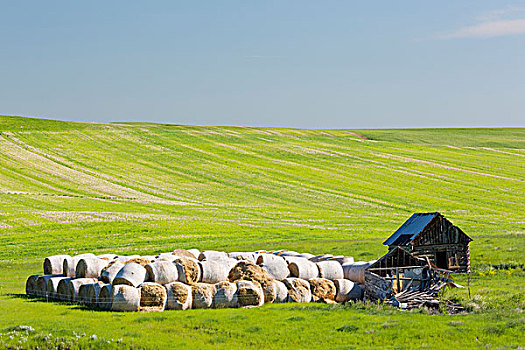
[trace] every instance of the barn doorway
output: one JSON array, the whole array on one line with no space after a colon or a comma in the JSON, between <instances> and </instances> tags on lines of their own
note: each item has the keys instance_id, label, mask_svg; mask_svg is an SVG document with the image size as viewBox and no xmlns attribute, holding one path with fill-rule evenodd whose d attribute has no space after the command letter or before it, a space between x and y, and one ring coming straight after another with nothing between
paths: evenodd
<instances>
[{"instance_id":1,"label":"barn doorway","mask_svg":"<svg viewBox=\"0 0 525 350\"><path fill-rule=\"evenodd\" d=\"M437 251L436 254L436 264L438 268L448 269L447 255L446 251Z\"/></svg>"}]
</instances>

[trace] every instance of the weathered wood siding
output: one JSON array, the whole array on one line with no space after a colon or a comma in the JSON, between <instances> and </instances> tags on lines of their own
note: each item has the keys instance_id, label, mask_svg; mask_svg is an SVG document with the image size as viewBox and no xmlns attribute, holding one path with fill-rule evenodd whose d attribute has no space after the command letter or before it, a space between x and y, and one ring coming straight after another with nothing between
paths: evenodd
<instances>
[{"instance_id":1,"label":"weathered wood siding","mask_svg":"<svg viewBox=\"0 0 525 350\"><path fill-rule=\"evenodd\" d=\"M392 293L392 282L384 279L378 275L369 271L365 271L365 300L374 301L381 301L385 299L390 297Z\"/></svg>"}]
</instances>

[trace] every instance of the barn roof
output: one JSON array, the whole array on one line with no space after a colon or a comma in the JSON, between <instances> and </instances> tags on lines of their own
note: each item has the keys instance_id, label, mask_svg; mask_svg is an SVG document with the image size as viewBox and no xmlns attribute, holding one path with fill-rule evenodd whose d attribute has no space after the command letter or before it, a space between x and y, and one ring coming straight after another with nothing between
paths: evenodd
<instances>
[{"instance_id":1,"label":"barn roof","mask_svg":"<svg viewBox=\"0 0 525 350\"><path fill-rule=\"evenodd\" d=\"M382 244L386 245L405 245L412 241L416 237L439 213L415 213L396 231Z\"/></svg>"}]
</instances>

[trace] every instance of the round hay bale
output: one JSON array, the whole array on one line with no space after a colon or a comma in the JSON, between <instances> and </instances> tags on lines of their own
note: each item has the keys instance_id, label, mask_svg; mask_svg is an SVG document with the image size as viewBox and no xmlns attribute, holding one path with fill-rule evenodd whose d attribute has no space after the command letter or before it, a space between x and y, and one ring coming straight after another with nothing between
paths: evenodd
<instances>
[{"instance_id":1,"label":"round hay bale","mask_svg":"<svg viewBox=\"0 0 525 350\"><path fill-rule=\"evenodd\" d=\"M138 289L132 286L128 285L121 284L119 285L113 285L112 291L112 295L111 310L114 311L124 312L139 311L140 305L140 293Z\"/></svg>"},{"instance_id":2,"label":"round hay bale","mask_svg":"<svg viewBox=\"0 0 525 350\"><path fill-rule=\"evenodd\" d=\"M102 259L109 261L115 260L117 257L117 255L115 254L101 254L96 256L97 258Z\"/></svg>"},{"instance_id":3,"label":"round hay bale","mask_svg":"<svg viewBox=\"0 0 525 350\"><path fill-rule=\"evenodd\" d=\"M111 284L106 284L102 286L98 297L97 306L103 310L111 310L112 306L112 295L113 285Z\"/></svg>"},{"instance_id":4,"label":"round hay bale","mask_svg":"<svg viewBox=\"0 0 525 350\"><path fill-rule=\"evenodd\" d=\"M211 251L202 251L198 257L198 260L201 261L208 260L206 261L213 260L226 260L228 259L228 255L224 252L220 251L213 251L209 250Z\"/></svg>"},{"instance_id":5,"label":"round hay bale","mask_svg":"<svg viewBox=\"0 0 525 350\"><path fill-rule=\"evenodd\" d=\"M80 286L84 285L85 284L90 284L96 282L96 279L92 278L77 278L75 279L71 279L68 284L67 286L68 290L67 293L67 297L68 301L73 302L78 302L80 301L79 296L79 292Z\"/></svg>"},{"instance_id":6,"label":"round hay bale","mask_svg":"<svg viewBox=\"0 0 525 350\"><path fill-rule=\"evenodd\" d=\"M147 280L161 284L167 284L178 280L178 273L177 268L173 262L167 261L155 261L157 262L150 263L145 266L147 273Z\"/></svg>"},{"instance_id":7,"label":"round hay bale","mask_svg":"<svg viewBox=\"0 0 525 350\"><path fill-rule=\"evenodd\" d=\"M67 256L64 257L63 264L63 275L66 277L70 277L75 278L76 276L76 267L79 261L84 258L95 258L95 255L91 253L84 253L86 254L82 254L71 257Z\"/></svg>"},{"instance_id":8,"label":"round hay bale","mask_svg":"<svg viewBox=\"0 0 525 350\"><path fill-rule=\"evenodd\" d=\"M103 282L111 284L118 273L125 265L121 262L117 260L115 260L111 262L101 271L100 276L100 278Z\"/></svg>"},{"instance_id":9,"label":"round hay bale","mask_svg":"<svg viewBox=\"0 0 525 350\"><path fill-rule=\"evenodd\" d=\"M58 281L57 290L56 288L55 298L60 301L69 302L68 287L69 283L72 279L71 277L67 277Z\"/></svg>"},{"instance_id":10,"label":"round hay bale","mask_svg":"<svg viewBox=\"0 0 525 350\"><path fill-rule=\"evenodd\" d=\"M320 277L332 280L344 278L344 273L341 264L336 261L332 261L329 260L325 261L321 261L317 263L316 264L318 268Z\"/></svg>"},{"instance_id":11,"label":"round hay bale","mask_svg":"<svg viewBox=\"0 0 525 350\"><path fill-rule=\"evenodd\" d=\"M136 263L144 267L146 265L153 261L152 260L150 257L136 257L126 261L124 264Z\"/></svg>"},{"instance_id":12,"label":"round hay bale","mask_svg":"<svg viewBox=\"0 0 525 350\"><path fill-rule=\"evenodd\" d=\"M173 282L166 285L167 297L166 310L185 310L191 308L192 304L192 290L191 286L185 284L180 282Z\"/></svg>"},{"instance_id":13,"label":"round hay bale","mask_svg":"<svg viewBox=\"0 0 525 350\"><path fill-rule=\"evenodd\" d=\"M113 285L117 285L124 284L132 286L136 288L145 281L146 276L147 272L145 268L141 265L134 262L130 262L125 265L117 274L114 279L112 283Z\"/></svg>"},{"instance_id":14,"label":"round hay bale","mask_svg":"<svg viewBox=\"0 0 525 350\"><path fill-rule=\"evenodd\" d=\"M237 293L237 285L234 283L223 281L224 282L217 283L215 287L216 291L215 296L214 294L213 304L215 308L235 308L239 306L236 291Z\"/></svg>"},{"instance_id":15,"label":"round hay bale","mask_svg":"<svg viewBox=\"0 0 525 350\"><path fill-rule=\"evenodd\" d=\"M313 278L319 277L319 270L316 264L306 259L302 258L297 258L289 263L288 267L290 272L290 276L307 280Z\"/></svg>"},{"instance_id":16,"label":"round hay bale","mask_svg":"<svg viewBox=\"0 0 525 350\"><path fill-rule=\"evenodd\" d=\"M324 261L328 259L333 257L333 255L331 254L320 254L322 255L318 255L311 258L309 260L315 263L317 262Z\"/></svg>"},{"instance_id":17,"label":"round hay bale","mask_svg":"<svg viewBox=\"0 0 525 350\"><path fill-rule=\"evenodd\" d=\"M298 278L288 278L283 281L287 288L288 292L288 297L287 302L293 302L302 303L311 302L312 298L309 282L305 280Z\"/></svg>"},{"instance_id":18,"label":"round hay bale","mask_svg":"<svg viewBox=\"0 0 525 350\"><path fill-rule=\"evenodd\" d=\"M237 295L238 303L240 307L245 307L262 306L264 303L264 294L262 289L259 283L251 281L245 280L237 280Z\"/></svg>"},{"instance_id":19,"label":"round hay bale","mask_svg":"<svg viewBox=\"0 0 525 350\"><path fill-rule=\"evenodd\" d=\"M48 293L47 287L49 279L55 277L59 277L62 275L40 275L36 280L36 296L43 298L47 298L49 296Z\"/></svg>"},{"instance_id":20,"label":"round hay bale","mask_svg":"<svg viewBox=\"0 0 525 350\"><path fill-rule=\"evenodd\" d=\"M315 255L308 253L302 253L298 255L297 256L297 257L301 257L303 258L310 259L314 257Z\"/></svg>"},{"instance_id":21,"label":"round hay bale","mask_svg":"<svg viewBox=\"0 0 525 350\"><path fill-rule=\"evenodd\" d=\"M39 277L43 275L33 275L29 276L26 282L26 295L31 296L37 296L37 291L36 282L38 278Z\"/></svg>"},{"instance_id":22,"label":"round hay bale","mask_svg":"<svg viewBox=\"0 0 525 350\"><path fill-rule=\"evenodd\" d=\"M325 278L315 278L309 280L310 288L312 296L313 301L318 302L335 303L335 300L337 292L334 282Z\"/></svg>"},{"instance_id":23,"label":"round hay bale","mask_svg":"<svg viewBox=\"0 0 525 350\"><path fill-rule=\"evenodd\" d=\"M347 256L337 256L339 257L334 257L327 260L332 261L336 261L340 264L342 265L343 264L354 263L354 261L353 257Z\"/></svg>"},{"instance_id":24,"label":"round hay bale","mask_svg":"<svg viewBox=\"0 0 525 350\"><path fill-rule=\"evenodd\" d=\"M175 260L174 263L177 269L178 277L179 281L190 285L196 283L200 280L201 274L201 269L198 261L194 259L181 257Z\"/></svg>"},{"instance_id":25,"label":"round hay bale","mask_svg":"<svg viewBox=\"0 0 525 350\"><path fill-rule=\"evenodd\" d=\"M365 279L365 272L366 268L370 265L368 262L360 261L359 262L343 264L342 266L344 275L344 278L358 283L364 283Z\"/></svg>"},{"instance_id":26,"label":"round hay bale","mask_svg":"<svg viewBox=\"0 0 525 350\"><path fill-rule=\"evenodd\" d=\"M179 257L187 257L195 259L197 259L199 255L194 256L195 250L193 250L193 253L185 249L175 249L174 251L173 249L172 255Z\"/></svg>"},{"instance_id":27,"label":"round hay bale","mask_svg":"<svg viewBox=\"0 0 525 350\"><path fill-rule=\"evenodd\" d=\"M99 305L99 301L100 293L102 289L106 284L102 282L97 282L92 284L88 284L87 298L88 302L86 303L92 307L96 307Z\"/></svg>"},{"instance_id":28,"label":"round hay bale","mask_svg":"<svg viewBox=\"0 0 525 350\"><path fill-rule=\"evenodd\" d=\"M133 259L136 258L140 258L140 256L138 255L131 255L129 256L122 255L118 256L114 259L124 264L128 261Z\"/></svg>"},{"instance_id":29,"label":"round hay bale","mask_svg":"<svg viewBox=\"0 0 525 350\"><path fill-rule=\"evenodd\" d=\"M46 275L55 274L63 274L63 270L64 260L67 258L71 258L71 256L67 255L56 255L48 257L47 256L44 260L43 265L44 274Z\"/></svg>"},{"instance_id":30,"label":"round hay bale","mask_svg":"<svg viewBox=\"0 0 525 350\"><path fill-rule=\"evenodd\" d=\"M167 298L167 292L165 287L160 284L152 282L145 282L139 286L140 298L140 311L150 312L155 311L162 311L165 309Z\"/></svg>"},{"instance_id":31,"label":"round hay bale","mask_svg":"<svg viewBox=\"0 0 525 350\"><path fill-rule=\"evenodd\" d=\"M334 281L337 292L335 301L340 302L346 302L352 300L361 300L363 297L363 290L358 284L351 281L347 279L338 279Z\"/></svg>"},{"instance_id":32,"label":"round hay bale","mask_svg":"<svg viewBox=\"0 0 525 350\"><path fill-rule=\"evenodd\" d=\"M192 285L191 284L192 292L192 308L197 309L203 309L212 308L214 296L216 292L215 286L211 284L201 283L197 283Z\"/></svg>"},{"instance_id":33,"label":"round hay bale","mask_svg":"<svg viewBox=\"0 0 525 350\"><path fill-rule=\"evenodd\" d=\"M232 259L239 260L246 260L250 261L255 262L258 255L256 253L252 252L229 252L231 253L227 253L228 257Z\"/></svg>"},{"instance_id":34,"label":"round hay bale","mask_svg":"<svg viewBox=\"0 0 525 350\"><path fill-rule=\"evenodd\" d=\"M191 249L186 250L191 253L194 257L194 258L198 260L199 254L200 256L200 251L198 249L194 249L195 248Z\"/></svg>"},{"instance_id":35,"label":"round hay bale","mask_svg":"<svg viewBox=\"0 0 525 350\"><path fill-rule=\"evenodd\" d=\"M107 260L94 257L95 258L83 258L79 260L76 266L75 275L78 278L100 278L101 272L109 263Z\"/></svg>"},{"instance_id":36,"label":"round hay bale","mask_svg":"<svg viewBox=\"0 0 525 350\"><path fill-rule=\"evenodd\" d=\"M206 283L214 284L220 282L228 280L228 274L230 270L230 267L227 261L208 260L200 261L201 271L201 282Z\"/></svg>"},{"instance_id":37,"label":"round hay bale","mask_svg":"<svg viewBox=\"0 0 525 350\"><path fill-rule=\"evenodd\" d=\"M235 282L241 280L251 281L256 282L261 286L265 297L265 302L270 303L275 299L275 293L273 290L273 280L270 276L266 270L250 261L242 260L237 263L230 271L228 275L229 282Z\"/></svg>"},{"instance_id":38,"label":"round hay bale","mask_svg":"<svg viewBox=\"0 0 525 350\"><path fill-rule=\"evenodd\" d=\"M281 281L288 277L290 273L287 262L281 257L271 254L260 254L257 259L257 264L261 266L265 270L266 270L271 278Z\"/></svg>"},{"instance_id":39,"label":"round hay bale","mask_svg":"<svg viewBox=\"0 0 525 350\"><path fill-rule=\"evenodd\" d=\"M72 278L68 277L58 276L60 277L53 277L48 280L47 289L48 297L53 300L60 300L60 298L58 294L59 292L58 288L60 281L64 280L65 286L67 286L67 284L71 279Z\"/></svg>"},{"instance_id":40,"label":"round hay bale","mask_svg":"<svg viewBox=\"0 0 525 350\"><path fill-rule=\"evenodd\" d=\"M89 292L89 288L88 288L92 283L90 284L84 284L79 287L78 295L78 299L77 301L78 303L90 306L91 300L90 300L88 292Z\"/></svg>"},{"instance_id":41,"label":"round hay bale","mask_svg":"<svg viewBox=\"0 0 525 350\"><path fill-rule=\"evenodd\" d=\"M274 285L275 295L274 303L283 303L287 301L288 294L288 290L286 286L283 282L275 280L273 282Z\"/></svg>"}]
</instances>

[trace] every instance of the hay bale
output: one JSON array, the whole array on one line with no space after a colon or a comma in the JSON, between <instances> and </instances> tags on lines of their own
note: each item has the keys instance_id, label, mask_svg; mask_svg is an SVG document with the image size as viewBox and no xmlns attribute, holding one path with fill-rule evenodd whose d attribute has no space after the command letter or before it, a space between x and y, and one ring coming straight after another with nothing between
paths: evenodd
<instances>
[{"instance_id":1,"label":"hay bale","mask_svg":"<svg viewBox=\"0 0 525 350\"><path fill-rule=\"evenodd\" d=\"M145 281L146 276L147 272L145 268L141 265L134 262L127 263L123 268L122 267L115 277L112 283L113 285L117 285L124 284L132 286L136 288Z\"/></svg>"},{"instance_id":2,"label":"hay bale","mask_svg":"<svg viewBox=\"0 0 525 350\"><path fill-rule=\"evenodd\" d=\"M93 278L75 278L77 279L72 279L68 282L67 287L67 300L70 302L78 302L80 301L79 296L79 290L82 285L86 284L90 284L96 282L97 280Z\"/></svg>"},{"instance_id":3,"label":"hay bale","mask_svg":"<svg viewBox=\"0 0 525 350\"><path fill-rule=\"evenodd\" d=\"M55 274L63 274L63 268L64 260L67 258L71 258L71 256L67 255L56 255L48 257L47 256L44 260L43 265L44 274L46 275Z\"/></svg>"},{"instance_id":4,"label":"hay bale","mask_svg":"<svg viewBox=\"0 0 525 350\"><path fill-rule=\"evenodd\" d=\"M140 256L138 255L132 255L128 256L122 255L121 256L117 256L115 260L116 260L124 264L128 261L136 258L140 258Z\"/></svg>"},{"instance_id":5,"label":"hay bale","mask_svg":"<svg viewBox=\"0 0 525 350\"><path fill-rule=\"evenodd\" d=\"M37 275L33 275L29 276L26 282L26 295L31 296L37 296L37 291L36 282L38 278L39 277L43 275L35 274Z\"/></svg>"},{"instance_id":6,"label":"hay bale","mask_svg":"<svg viewBox=\"0 0 525 350\"><path fill-rule=\"evenodd\" d=\"M111 284L118 273L125 265L121 262L117 260L115 260L111 262L101 271L100 276L100 278L103 282Z\"/></svg>"},{"instance_id":7,"label":"hay bale","mask_svg":"<svg viewBox=\"0 0 525 350\"><path fill-rule=\"evenodd\" d=\"M344 278L344 273L341 264L336 261L333 261L328 260L324 261L321 261L317 263L316 264L318 268L320 277L332 280Z\"/></svg>"},{"instance_id":8,"label":"hay bale","mask_svg":"<svg viewBox=\"0 0 525 350\"><path fill-rule=\"evenodd\" d=\"M273 282L274 285L275 295L274 303L283 303L287 301L288 294L288 290L286 286L283 282L275 280Z\"/></svg>"},{"instance_id":9,"label":"hay bale","mask_svg":"<svg viewBox=\"0 0 525 350\"><path fill-rule=\"evenodd\" d=\"M310 288L312 296L313 301L318 302L335 303L335 300L337 292L334 282L325 278L315 278L309 280Z\"/></svg>"},{"instance_id":10,"label":"hay bale","mask_svg":"<svg viewBox=\"0 0 525 350\"><path fill-rule=\"evenodd\" d=\"M191 249L186 250L191 253L194 257L194 258L198 260L199 254L200 256L200 251L198 249L194 249L195 248Z\"/></svg>"},{"instance_id":11,"label":"hay bale","mask_svg":"<svg viewBox=\"0 0 525 350\"><path fill-rule=\"evenodd\" d=\"M319 270L316 264L304 258L296 258L289 262L288 268L290 272L290 276L307 280L313 278L319 277Z\"/></svg>"},{"instance_id":12,"label":"hay bale","mask_svg":"<svg viewBox=\"0 0 525 350\"><path fill-rule=\"evenodd\" d=\"M298 256L301 254L299 253L294 251L290 251L284 250L276 254L279 256Z\"/></svg>"},{"instance_id":13,"label":"hay bale","mask_svg":"<svg viewBox=\"0 0 525 350\"><path fill-rule=\"evenodd\" d=\"M199 264L197 260L190 258L186 258L182 257L175 260L174 263L177 269L178 277L179 281L190 285L196 283L200 280L201 276L201 269Z\"/></svg>"},{"instance_id":14,"label":"hay bale","mask_svg":"<svg viewBox=\"0 0 525 350\"><path fill-rule=\"evenodd\" d=\"M288 278L283 281L286 286L288 291L288 295L287 302L296 302L301 303L310 302L312 299L310 288L308 281L299 278L295 278L291 277L293 278Z\"/></svg>"},{"instance_id":15,"label":"hay bale","mask_svg":"<svg viewBox=\"0 0 525 350\"><path fill-rule=\"evenodd\" d=\"M340 264L342 265L343 264L354 263L354 258L350 256L337 256L339 257L334 257L327 260L332 261L336 261Z\"/></svg>"},{"instance_id":16,"label":"hay bale","mask_svg":"<svg viewBox=\"0 0 525 350\"><path fill-rule=\"evenodd\" d=\"M241 280L251 281L256 282L261 286L265 297L265 302L270 303L275 299L275 292L273 289L273 280L265 269L251 262L243 260L238 262L230 271L228 275L229 282L235 282Z\"/></svg>"},{"instance_id":17,"label":"hay bale","mask_svg":"<svg viewBox=\"0 0 525 350\"><path fill-rule=\"evenodd\" d=\"M290 273L287 263L282 257L270 254L260 254L257 259L257 264L261 266L265 270L266 270L271 278L281 281L288 277Z\"/></svg>"},{"instance_id":18,"label":"hay bale","mask_svg":"<svg viewBox=\"0 0 525 350\"><path fill-rule=\"evenodd\" d=\"M301 257L303 258L310 259L314 257L314 255L309 253L302 253L298 255L297 256L297 257Z\"/></svg>"},{"instance_id":19,"label":"hay bale","mask_svg":"<svg viewBox=\"0 0 525 350\"><path fill-rule=\"evenodd\" d=\"M328 259L333 257L333 255L331 254L322 254L313 257L309 259L307 259L315 263L322 261L324 261Z\"/></svg>"},{"instance_id":20,"label":"hay bale","mask_svg":"<svg viewBox=\"0 0 525 350\"><path fill-rule=\"evenodd\" d=\"M157 262L150 263L145 266L147 273L147 280L161 284L167 284L178 280L178 273L177 268L173 262L167 261L155 261Z\"/></svg>"},{"instance_id":21,"label":"hay bale","mask_svg":"<svg viewBox=\"0 0 525 350\"><path fill-rule=\"evenodd\" d=\"M185 284L180 282L173 282L166 285L165 287L167 291L167 297L166 310L185 310L191 308L192 304L192 290L191 286Z\"/></svg>"},{"instance_id":22,"label":"hay bale","mask_svg":"<svg viewBox=\"0 0 525 350\"><path fill-rule=\"evenodd\" d=\"M139 311L140 307L140 293L138 289L129 285L122 284L118 285L113 285L112 291L111 304L111 310L114 311L124 312Z\"/></svg>"},{"instance_id":23,"label":"hay bale","mask_svg":"<svg viewBox=\"0 0 525 350\"><path fill-rule=\"evenodd\" d=\"M335 300L338 302L346 302L352 300L361 300L363 297L363 288L358 285L358 284L351 281L347 279L338 279L334 281L337 292Z\"/></svg>"},{"instance_id":24,"label":"hay bale","mask_svg":"<svg viewBox=\"0 0 525 350\"><path fill-rule=\"evenodd\" d=\"M214 284L220 282L228 280L228 274L230 270L230 264L226 261L209 260L205 260L200 262L201 272L201 282L206 283Z\"/></svg>"},{"instance_id":25,"label":"hay bale","mask_svg":"<svg viewBox=\"0 0 525 350\"><path fill-rule=\"evenodd\" d=\"M228 255L224 252L220 251L213 251L209 250L211 251L202 251L198 257L198 260L201 261L208 260L206 261L213 260L226 260L228 259Z\"/></svg>"},{"instance_id":26,"label":"hay bale","mask_svg":"<svg viewBox=\"0 0 525 350\"><path fill-rule=\"evenodd\" d=\"M223 281L215 285L216 292L214 296L213 302L214 308L235 308L239 306L237 296L237 285L234 283Z\"/></svg>"},{"instance_id":27,"label":"hay bale","mask_svg":"<svg viewBox=\"0 0 525 350\"><path fill-rule=\"evenodd\" d=\"M81 254L71 257L66 256L64 259L63 264L63 275L66 277L70 277L75 278L76 276L76 267L78 263L81 259L88 258L95 258L95 255L91 253L84 253L86 254Z\"/></svg>"},{"instance_id":28,"label":"hay bale","mask_svg":"<svg viewBox=\"0 0 525 350\"><path fill-rule=\"evenodd\" d=\"M95 258L83 258L79 260L76 266L75 275L78 278L99 278L103 269L110 263L107 260L94 257Z\"/></svg>"},{"instance_id":29,"label":"hay bale","mask_svg":"<svg viewBox=\"0 0 525 350\"><path fill-rule=\"evenodd\" d=\"M36 296L44 298L48 298L48 294L47 287L49 279L55 277L59 277L62 275L40 275L36 280Z\"/></svg>"},{"instance_id":30,"label":"hay bale","mask_svg":"<svg viewBox=\"0 0 525 350\"><path fill-rule=\"evenodd\" d=\"M179 257L187 257L195 259L197 259L199 255L194 255L195 251L196 250L191 250L194 252L191 252L185 249L175 249L174 251L173 249L172 255Z\"/></svg>"},{"instance_id":31,"label":"hay bale","mask_svg":"<svg viewBox=\"0 0 525 350\"><path fill-rule=\"evenodd\" d=\"M145 282L139 286L140 298L140 311L150 312L155 311L162 311L165 309L167 298L167 292L165 287L160 284L152 282Z\"/></svg>"},{"instance_id":32,"label":"hay bale","mask_svg":"<svg viewBox=\"0 0 525 350\"><path fill-rule=\"evenodd\" d=\"M215 286L211 284L201 283L197 283L192 285L191 284L192 292L192 308L197 309L204 309L211 308L213 304L213 300L216 292Z\"/></svg>"},{"instance_id":33,"label":"hay bale","mask_svg":"<svg viewBox=\"0 0 525 350\"><path fill-rule=\"evenodd\" d=\"M88 294L89 288L88 288L92 283L90 284L84 284L79 287L78 295L78 299L77 301L78 303L90 306L91 301Z\"/></svg>"},{"instance_id":34,"label":"hay bale","mask_svg":"<svg viewBox=\"0 0 525 350\"><path fill-rule=\"evenodd\" d=\"M237 296L239 307L262 306L264 303L264 294L262 289L259 283L251 281L245 280L239 280L236 282L237 286Z\"/></svg>"},{"instance_id":35,"label":"hay bale","mask_svg":"<svg viewBox=\"0 0 525 350\"><path fill-rule=\"evenodd\" d=\"M99 293L97 304L97 306L103 310L111 310L112 306L112 295L113 285L111 284L106 284L104 285L103 285Z\"/></svg>"},{"instance_id":36,"label":"hay bale","mask_svg":"<svg viewBox=\"0 0 525 350\"><path fill-rule=\"evenodd\" d=\"M143 266L143 267L152 262L152 259L149 257L135 257L124 262L124 264L135 263L140 265Z\"/></svg>"},{"instance_id":37,"label":"hay bale","mask_svg":"<svg viewBox=\"0 0 525 350\"><path fill-rule=\"evenodd\" d=\"M86 303L92 307L97 307L99 304L100 293L102 289L106 284L102 282L97 282L92 284L88 284L87 298L88 302Z\"/></svg>"},{"instance_id":38,"label":"hay bale","mask_svg":"<svg viewBox=\"0 0 525 350\"><path fill-rule=\"evenodd\" d=\"M100 259L103 259L108 261L112 261L116 259L117 257L117 255L115 254L103 254L95 256Z\"/></svg>"},{"instance_id":39,"label":"hay bale","mask_svg":"<svg viewBox=\"0 0 525 350\"><path fill-rule=\"evenodd\" d=\"M257 254L253 252L229 252L231 253L227 253L228 257L232 259L239 260L246 260L250 261L255 262L258 255L259 254Z\"/></svg>"},{"instance_id":40,"label":"hay bale","mask_svg":"<svg viewBox=\"0 0 525 350\"><path fill-rule=\"evenodd\" d=\"M67 302L69 302L68 288L69 282L73 279L70 277L68 277L63 279L59 280L57 287L55 296L57 300Z\"/></svg>"},{"instance_id":41,"label":"hay bale","mask_svg":"<svg viewBox=\"0 0 525 350\"><path fill-rule=\"evenodd\" d=\"M60 300L59 292L58 288L60 281L64 280L65 286L67 286L67 284L71 279L70 277L66 277L60 276L58 277L53 277L48 280L47 289L48 297L53 300Z\"/></svg>"},{"instance_id":42,"label":"hay bale","mask_svg":"<svg viewBox=\"0 0 525 350\"><path fill-rule=\"evenodd\" d=\"M358 283L364 283L365 279L365 271L370 265L368 262L360 261L359 262L343 264L342 266L343 270L344 278Z\"/></svg>"}]
</instances>

